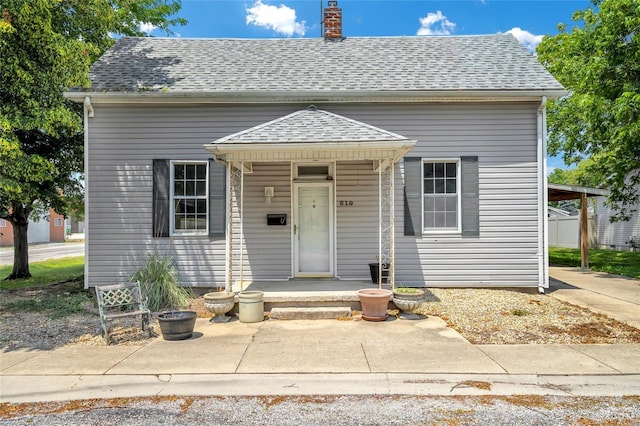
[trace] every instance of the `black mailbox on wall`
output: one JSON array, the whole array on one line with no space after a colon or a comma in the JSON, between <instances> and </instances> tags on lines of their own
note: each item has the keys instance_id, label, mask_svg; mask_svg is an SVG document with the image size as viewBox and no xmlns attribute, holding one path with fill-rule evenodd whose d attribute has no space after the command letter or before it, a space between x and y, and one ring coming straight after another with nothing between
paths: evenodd
<instances>
[{"instance_id":1,"label":"black mailbox on wall","mask_svg":"<svg viewBox=\"0 0 640 426\"><path fill-rule=\"evenodd\" d=\"M267 214L267 225L286 225L287 214Z\"/></svg>"}]
</instances>

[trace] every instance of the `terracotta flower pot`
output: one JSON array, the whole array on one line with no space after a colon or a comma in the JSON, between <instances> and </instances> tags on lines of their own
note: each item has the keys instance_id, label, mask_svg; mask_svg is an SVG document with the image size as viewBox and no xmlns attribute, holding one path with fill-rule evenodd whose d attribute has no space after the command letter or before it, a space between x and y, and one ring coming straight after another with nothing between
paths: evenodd
<instances>
[{"instance_id":1,"label":"terracotta flower pot","mask_svg":"<svg viewBox=\"0 0 640 426\"><path fill-rule=\"evenodd\" d=\"M362 308L362 318L368 321L384 321L387 316L387 310L388 304L393 294L390 290L382 289L360 289L358 293Z\"/></svg>"}]
</instances>

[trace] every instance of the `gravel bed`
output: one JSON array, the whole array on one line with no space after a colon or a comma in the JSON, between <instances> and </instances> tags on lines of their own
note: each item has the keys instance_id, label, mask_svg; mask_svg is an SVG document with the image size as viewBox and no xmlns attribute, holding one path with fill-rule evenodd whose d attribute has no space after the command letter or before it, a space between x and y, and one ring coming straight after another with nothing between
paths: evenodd
<instances>
[{"instance_id":1,"label":"gravel bed","mask_svg":"<svg viewBox=\"0 0 640 426\"><path fill-rule=\"evenodd\" d=\"M473 344L547 344L640 343L640 330L589 310L560 301L548 295L539 294L537 290L495 289L434 289L428 289L427 302L422 305L418 312L427 315L438 316Z\"/></svg>"},{"instance_id":2,"label":"gravel bed","mask_svg":"<svg viewBox=\"0 0 640 426\"><path fill-rule=\"evenodd\" d=\"M534 291L501 289L428 289L427 300L417 312L427 315L440 317L473 344L530 344L640 343L640 330L582 308L570 305ZM48 349L64 346L100 346L104 344L95 307L89 302L85 312L73 314L62 319L50 319L50 312L21 312L6 308L7 303L27 298L43 298L68 294L68 287L50 286L42 289L0 292L0 350L11 350L19 348ZM152 341L140 328L139 321L134 318L124 318L114 323L111 334L114 345L144 345ZM204 308L202 298L193 300L191 309L196 310L201 317L211 316ZM157 320L152 319L152 329L159 335Z\"/></svg>"},{"instance_id":3,"label":"gravel bed","mask_svg":"<svg viewBox=\"0 0 640 426\"><path fill-rule=\"evenodd\" d=\"M310 425L406 425L410 424L463 425L640 425L640 397L601 397L581 398L527 395L521 396L491 397L342 396L209 397L123 398L108 400L93 400L38 404L0 404L0 418L5 425L100 425L117 424L140 425L174 424L187 425Z\"/></svg>"}]
</instances>

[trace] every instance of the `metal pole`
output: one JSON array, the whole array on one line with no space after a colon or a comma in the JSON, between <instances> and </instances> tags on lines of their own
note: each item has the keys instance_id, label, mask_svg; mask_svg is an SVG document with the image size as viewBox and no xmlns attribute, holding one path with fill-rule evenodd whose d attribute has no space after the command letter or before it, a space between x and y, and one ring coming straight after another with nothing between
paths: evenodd
<instances>
[{"instance_id":1,"label":"metal pole","mask_svg":"<svg viewBox=\"0 0 640 426\"><path fill-rule=\"evenodd\" d=\"M322 39L323 35L323 25L324 21L323 10L323 4L322 0L320 0L319 4L320 8L320 36Z\"/></svg>"}]
</instances>

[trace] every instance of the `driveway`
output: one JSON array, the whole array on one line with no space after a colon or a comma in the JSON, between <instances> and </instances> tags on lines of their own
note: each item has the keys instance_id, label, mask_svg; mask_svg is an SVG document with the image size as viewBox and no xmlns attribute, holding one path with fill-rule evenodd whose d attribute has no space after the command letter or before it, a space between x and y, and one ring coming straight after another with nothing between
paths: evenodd
<instances>
[{"instance_id":1,"label":"driveway","mask_svg":"<svg viewBox=\"0 0 640 426\"><path fill-rule=\"evenodd\" d=\"M586 308L623 322L640 329L640 280L621 276L569 267L551 266L549 270L550 280L550 288L547 293L562 301Z\"/></svg>"}]
</instances>

